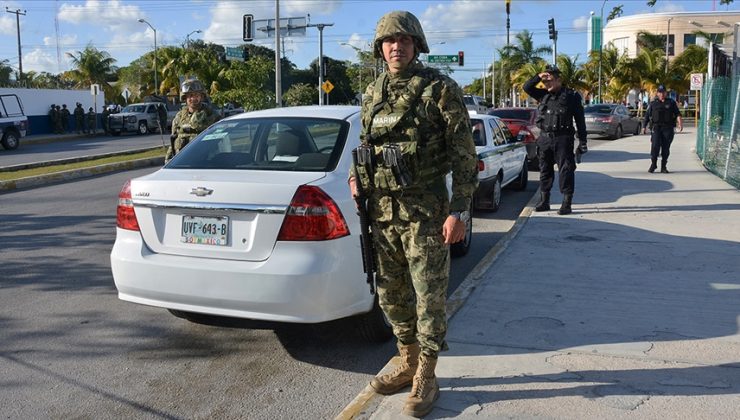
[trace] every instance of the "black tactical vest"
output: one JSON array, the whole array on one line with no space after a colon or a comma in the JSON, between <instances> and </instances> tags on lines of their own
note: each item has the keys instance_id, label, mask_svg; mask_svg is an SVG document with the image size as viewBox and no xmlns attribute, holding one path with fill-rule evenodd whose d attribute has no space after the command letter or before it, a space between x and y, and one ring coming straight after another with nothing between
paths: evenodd
<instances>
[{"instance_id":1,"label":"black tactical vest","mask_svg":"<svg viewBox=\"0 0 740 420\"><path fill-rule=\"evenodd\" d=\"M554 94L548 93L544 96L538 107L539 115L536 123L539 128L545 132L564 134L574 134L575 130L573 126L573 113L569 106L569 97L571 93L570 89L563 87L560 92Z\"/></svg>"},{"instance_id":2,"label":"black tactical vest","mask_svg":"<svg viewBox=\"0 0 740 420\"><path fill-rule=\"evenodd\" d=\"M655 100L650 104L650 118L654 126L675 126L675 117L673 111L673 104L672 99L666 98L665 101Z\"/></svg>"}]
</instances>

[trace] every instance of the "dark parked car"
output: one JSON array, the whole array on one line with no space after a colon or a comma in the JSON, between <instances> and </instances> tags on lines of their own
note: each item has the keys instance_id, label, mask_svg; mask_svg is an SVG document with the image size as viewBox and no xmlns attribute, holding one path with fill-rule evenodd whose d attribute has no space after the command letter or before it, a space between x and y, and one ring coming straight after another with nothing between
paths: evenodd
<instances>
[{"instance_id":1,"label":"dark parked car","mask_svg":"<svg viewBox=\"0 0 740 420\"><path fill-rule=\"evenodd\" d=\"M539 136L540 131L535 122L538 115L538 108L519 108L513 107L511 108L498 108L490 111L487 113L498 117L507 125L513 136L518 137L521 135L521 139L526 146L528 167L531 169L539 169L539 165L537 155L536 141Z\"/></svg>"},{"instance_id":2,"label":"dark parked car","mask_svg":"<svg viewBox=\"0 0 740 420\"><path fill-rule=\"evenodd\" d=\"M584 108L586 127L588 134L597 134L603 136L607 136L613 139L619 139L626 133L630 133L635 135L639 134L641 127L641 121L632 115L626 106L618 104L599 104L597 105L589 105Z\"/></svg>"}]
</instances>

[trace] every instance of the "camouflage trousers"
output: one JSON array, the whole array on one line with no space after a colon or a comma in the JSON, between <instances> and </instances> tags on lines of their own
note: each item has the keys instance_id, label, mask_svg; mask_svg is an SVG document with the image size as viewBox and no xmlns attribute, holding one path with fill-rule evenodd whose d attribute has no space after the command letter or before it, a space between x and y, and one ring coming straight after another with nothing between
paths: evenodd
<instances>
[{"instance_id":1,"label":"camouflage trousers","mask_svg":"<svg viewBox=\"0 0 740 420\"><path fill-rule=\"evenodd\" d=\"M393 332L401 343L410 344L418 341L424 354L435 358L440 351L447 350L445 338L447 328L446 311L446 299L449 277L449 247L443 243L442 226L448 214L448 206L439 204L448 202L448 198L431 193L398 197L384 196L373 199L370 207L374 240L378 263L377 287L380 305L393 328Z\"/></svg>"}]
</instances>

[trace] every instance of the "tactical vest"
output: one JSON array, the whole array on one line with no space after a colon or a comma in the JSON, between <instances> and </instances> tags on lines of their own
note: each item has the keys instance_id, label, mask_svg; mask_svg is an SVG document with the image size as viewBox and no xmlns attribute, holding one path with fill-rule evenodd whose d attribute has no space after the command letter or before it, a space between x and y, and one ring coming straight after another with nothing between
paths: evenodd
<instances>
[{"instance_id":1,"label":"tactical vest","mask_svg":"<svg viewBox=\"0 0 740 420\"><path fill-rule=\"evenodd\" d=\"M568 99L570 95L570 91L566 88L562 88L561 92L558 94L547 93L543 98L538 107L539 115L536 121L537 126L544 132L563 134L574 134L575 130L573 126L573 114L568 105Z\"/></svg>"},{"instance_id":2,"label":"tactical vest","mask_svg":"<svg viewBox=\"0 0 740 420\"><path fill-rule=\"evenodd\" d=\"M433 99L431 83L435 74L429 69L422 69L411 77L402 90L394 92L396 100L388 101L388 76L385 72L376 80L373 91L372 111L363 113L362 144L373 147L374 157L372 173L368 173L367 168L358 167L358 178L366 189L375 189L394 192L404 190L424 190L433 185L444 185L444 176L451 170L445 144L444 128L438 124L434 115L437 106ZM398 145L411 182L406 188L398 184L392 170L383 160L383 146L389 144Z\"/></svg>"},{"instance_id":3,"label":"tactical vest","mask_svg":"<svg viewBox=\"0 0 740 420\"><path fill-rule=\"evenodd\" d=\"M672 99L666 98L665 101L654 100L650 105L650 118L653 126L674 126L675 122L675 117L673 113Z\"/></svg>"}]
</instances>

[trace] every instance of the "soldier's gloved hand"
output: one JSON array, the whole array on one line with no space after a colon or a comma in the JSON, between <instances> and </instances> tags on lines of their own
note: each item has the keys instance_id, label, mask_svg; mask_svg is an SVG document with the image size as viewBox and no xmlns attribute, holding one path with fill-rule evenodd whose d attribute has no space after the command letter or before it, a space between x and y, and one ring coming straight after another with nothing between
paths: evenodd
<instances>
[{"instance_id":1,"label":"soldier's gloved hand","mask_svg":"<svg viewBox=\"0 0 740 420\"><path fill-rule=\"evenodd\" d=\"M172 133L170 137L170 142L174 142L176 140L177 136L177 134L176 133Z\"/></svg>"},{"instance_id":2,"label":"soldier's gloved hand","mask_svg":"<svg viewBox=\"0 0 740 420\"><path fill-rule=\"evenodd\" d=\"M579 147L579 149L580 153L584 154L588 152L587 143L585 142L580 142Z\"/></svg>"},{"instance_id":3,"label":"soldier's gloved hand","mask_svg":"<svg viewBox=\"0 0 740 420\"><path fill-rule=\"evenodd\" d=\"M185 125L181 126L182 133L183 132L188 134L193 133L193 130L191 126L189 125Z\"/></svg>"}]
</instances>

